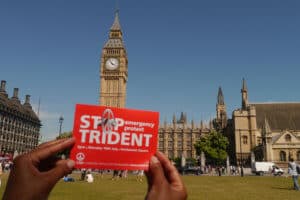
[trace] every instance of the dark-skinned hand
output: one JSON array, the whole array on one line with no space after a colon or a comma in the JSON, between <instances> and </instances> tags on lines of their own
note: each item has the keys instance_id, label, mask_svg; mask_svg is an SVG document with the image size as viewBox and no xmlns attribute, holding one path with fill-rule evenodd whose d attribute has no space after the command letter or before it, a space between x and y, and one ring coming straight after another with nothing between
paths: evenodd
<instances>
[{"instance_id":1,"label":"dark-skinned hand","mask_svg":"<svg viewBox=\"0 0 300 200\"><path fill-rule=\"evenodd\" d=\"M68 174L72 172L74 165L75 164L73 160L63 160L56 157L57 153L70 148L74 145L75 140L72 138L68 139L64 139L56 140L44 143L39 146L34 150L28 153L18 156L14 161L13 169L10 173L5 192L4 191L3 200L42 200L47 199L49 194L59 179Z\"/></svg>"},{"instance_id":2,"label":"dark-skinned hand","mask_svg":"<svg viewBox=\"0 0 300 200\"><path fill-rule=\"evenodd\" d=\"M165 155L160 152L157 152L156 155L151 158L150 163L149 170L150 171L146 172L148 183L148 192L145 198L147 200L187 200L187 194L186 189L177 170Z\"/></svg>"}]
</instances>

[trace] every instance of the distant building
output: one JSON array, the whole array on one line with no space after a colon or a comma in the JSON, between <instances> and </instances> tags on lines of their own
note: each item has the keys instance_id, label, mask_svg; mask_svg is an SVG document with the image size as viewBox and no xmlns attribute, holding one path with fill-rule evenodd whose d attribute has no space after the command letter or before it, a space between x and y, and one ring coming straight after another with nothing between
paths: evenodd
<instances>
[{"instance_id":1,"label":"distant building","mask_svg":"<svg viewBox=\"0 0 300 200\"><path fill-rule=\"evenodd\" d=\"M167 124L165 121L163 125L160 125L159 131L158 144L158 150L162 152L170 158L172 159L181 157L188 158L197 158L196 151L194 144L204 135L208 134L213 129L213 125L212 120L207 127L202 121L196 125L193 120L188 124L186 114L182 113L178 121L175 115L173 117L173 121L171 124Z\"/></svg>"},{"instance_id":2,"label":"distant building","mask_svg":"<svg viewBox=\"0 0 300 200\"><path fill-rule=\"evenodd\" d=\"M236 162L238 163L242 162L248 166L254 158L257 160L270 161L274 162L283 167L287 167L287 162L291 157L295 160L300 161L300 103L286 103L288 102L280 103L250 103L248 99L248 90L244 79L241 90L242 96L242 104L241 108L234 110L232 115L231 128L232 129L230 138L235 139L231 141L232 148L234 148Z\"/></svg>"},{"instance_id":3,"label":"distant building","mask_svg":"<svg viewBox=\"0 0 300 200\"><path fill-rule=\"evenodd\" d=\"M160 125L159 132L158 146L158 150L162 152L166 155L171 159L183 157L188 158L199 158L200 155L196 155L196 150L193 145L202 137L208 134L213 130L223 132L227 125L227 120L226 107L223 94L221 87L220 86L218 93L216 108L216 118L208 123L210 124L204 124L202 120L199 124L195 124L193 119L189 124L187 121L187 116L182 112L178 121L175 115L173 117L173 121L171 124L167 124L165 121L163 125Z\"/></svg>"},{"instance_id":4,"label":"distant building","mask_svg":"<svg viewBox=\"0 0 300 200\"><path fill-rule=\"evenodd\" d=\"M9 98L5 88L7 82L2 80L0 90L0 149L2 153L13 153L16 151L19 153L27 152L35 148L38 144L40 133L39 134L41 123L38 117L33 110L30 101L30 96L26 94L26 98L24 104L21 103L18 97L18 88L14 88L13 97Z\"/></svg>"}]
</instances>

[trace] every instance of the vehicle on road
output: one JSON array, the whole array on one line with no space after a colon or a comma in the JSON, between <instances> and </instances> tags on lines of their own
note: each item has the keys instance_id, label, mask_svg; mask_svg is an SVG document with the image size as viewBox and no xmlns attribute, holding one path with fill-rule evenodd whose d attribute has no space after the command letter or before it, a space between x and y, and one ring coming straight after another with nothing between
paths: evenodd
<instances>
[{"instance_id":1,"label":"vehicle on road","mask_svg":"<svg viewBox=\"0 0 300 200\"><path fill-rule=\"evenodd\" d=\"M284 172L281 168L275 165L275 163L271 162L254 162L253 166L252 167L252 173L256 174L261 176L265 174L273 174L275 176L281 176Z\"/></svg>"},{"instance_id":2,"label":"vehicle on road","mask_svg":"<svg viewBox=\"0 0 300 200\"><path fill-rule=\"evenodd\" d=\"M201 171L200 167L196 166L187 166L183 167L177 168L179 173L183 175L192 174L196 175L200 175L203 174L202 169Z\"/></svg>"}]
</instances>

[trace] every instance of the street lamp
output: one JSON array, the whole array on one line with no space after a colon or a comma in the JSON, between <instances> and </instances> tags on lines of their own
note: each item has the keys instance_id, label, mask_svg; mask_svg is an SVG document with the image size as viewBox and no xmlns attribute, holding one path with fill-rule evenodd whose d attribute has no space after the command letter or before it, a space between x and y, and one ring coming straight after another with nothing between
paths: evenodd
<instances>
[{"instance_id":1,"label":"street lamp","mask_svg":"<svg viewBox=\"0 0 300 200\"><path fill-rule=\"evenodd\" d=\"M62 128L62 124L64 120L63 116L61 115L59 119L59 135L61 135Z\"/></svg>"},{"instance_id":2,"label":"street lamp","mask_svg":"<svg viewBox=\"0 0 300 200\"><path fill-rule=\"evenodd\" d=\"M239 130L240 142L240 163L241 173L241 177L245 176L244 175L243 168L243 157L242 150L242 146L241 141L242 143L241 137L242 139L241 135L241 131L242 130L238 129Z\"/></svg>"}]
</instances>

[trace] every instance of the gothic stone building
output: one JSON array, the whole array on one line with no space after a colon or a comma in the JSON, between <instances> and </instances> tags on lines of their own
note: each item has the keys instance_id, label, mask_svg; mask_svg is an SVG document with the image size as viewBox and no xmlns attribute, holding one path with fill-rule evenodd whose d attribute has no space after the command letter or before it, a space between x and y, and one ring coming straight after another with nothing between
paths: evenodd
<instances>
[{"instance_id":1,"label":"gothic stone building","mask_svg":"<svg viewBox=\"0 0 300 200\"><path fill-rule=\"evenodd\" d=\"M24 104L21 103L18 97L18 88L14 88L13 97L9 98L5 88L6 86L6 81L1 81L0 94L0 149L2 153L13 153L16 151L19 153L27 152L35 148L38 144L39 136L39 132L41 124L39 119L33 110L30 101L30 96L26 94L26 98Z\"/></svg>"},{"instance_id":2,"label":"gothic stone building","mask_svg":"<svg viewBox=\"0 0 300 200\"><path fill-rule=\"evenodd\" d=\"M210 121L208 125L204 124L202 120L197 126L192 119L190 124L187 123L187 119L186 114L181 113L179 120L176 120L176 116L174 114L172 124L167 124L165 121L164 124L160 126L159 130L158 149L170 158L172 159L180 157L191 158L197 158L196 151L194 145L200 138L208 134L213 130L221 131L227 126L227 121L226 106L224 102L224 97L221 88L219 88L217 101L216 108L216 118Z\"/></svg>"},{"instance_id":3,"label":"gothic stone building","mask_svg":"<svg viewBox=\"0 0 300 200\"><path fill-rule=\"evenodd\" d=\"M295 160L300 161L300 103L250 103L248 100L248 90L244 79L241 91L242 95L242 104L241 108L234 110L232 116L232 130L234 141L231 143L235 149L235 156L238 162L242 161L250 164L250 160L254 160L255 149L261 151L261 159L256 154L256 160L272 161L283 167L287 166L288 159L292 157Z\"/></svg>"},{"instance_id":4,"label":"gothic stone building","mask_svg":"<svg viewBox=\"0 0 300 200\"><path fill-rule=\"evenodd\" d=\"M190 158L197 158L196 151L194 145L199 138L202 136L209 133L212 127L208 127L204 125L202 121L199 125L194 124L193 119L189 125L187 122L186 115L182 113L180 118L177 122L175 115L173 117L173 123L171 124L164 123L159 129L158 146L158 150L162 152L167 156L172 159L181 157Z\"/></svg>"}]
</instances>

